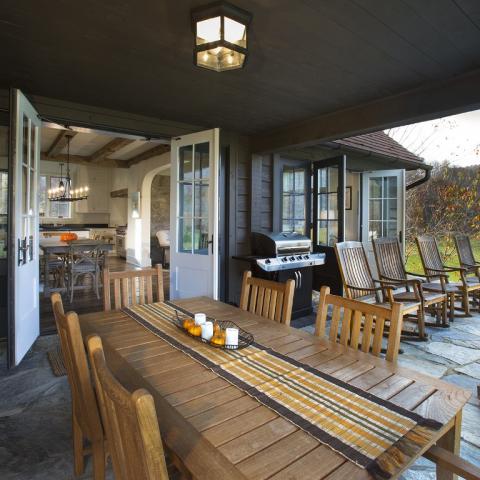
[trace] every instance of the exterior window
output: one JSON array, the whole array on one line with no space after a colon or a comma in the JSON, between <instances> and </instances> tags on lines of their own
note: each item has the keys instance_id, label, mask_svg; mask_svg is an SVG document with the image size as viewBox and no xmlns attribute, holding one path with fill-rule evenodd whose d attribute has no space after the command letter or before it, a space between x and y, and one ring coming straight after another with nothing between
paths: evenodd
<instances>
[{"instance_id":1,"label":"exterior window","mask_svg":"<svg viewBox=\"0 0 480 480\"><path fill-rule=\"evenodd\" d=\"M282 232L295 232L306 235L306 187L305 182L306 172L305 168L284 167L282 178Z\"/></svg>"},{"instance_id":2,"label":"exterior window","mask_svg":"<svg viewBox=\"0 0 480 480\"><path fill-rule=\"evenodd\" d=\"M71 218L71 202L52 202L48 200L48 189L58 188L61 178L57 176L49 176L41 175L39 182L39 213L40 217L53 218Z\"/></svg>"},{"instance_id":3,"label":"exterior window","mask_svg":"<svg viewBox=\"0 0 480 480\"><path fill-rule=\"evenodd\" d=\"M382 237L395 237L397 234L398 208L397 187L397 177L387 176L369 177L369 218L369 241Z\"/></svg>"}]
</instances>

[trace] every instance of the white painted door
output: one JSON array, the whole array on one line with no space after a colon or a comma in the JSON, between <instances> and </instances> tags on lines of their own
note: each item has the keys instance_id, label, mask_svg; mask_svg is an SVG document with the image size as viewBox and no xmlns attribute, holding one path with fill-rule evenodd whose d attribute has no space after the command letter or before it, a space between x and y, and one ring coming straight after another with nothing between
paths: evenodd
<instances>
[{"instance_id":1,"label":"white painted door","mask_svg":"<svg viewBox=\"0 0 480 480\"><path fill-rule=\"evenodd\" d=\"M12 140L10 154L11 187L10 202L9 227L10 246L9 251L10 260L9 267L10 290L9 294L13 301L13 311L10 311L8 345L10 366L18 365L39 335L39 249L38 245L39 225L38 198L38 176L40 148L41 121L35 109L19 90L14 89L11 93L11 126Z\"/></svg>"},{"instance_id":2,"label":"white painted door","mask_svg":"<svg viewBox=\"0 0 480 480\"><path fill-rule=\"evenodd\" d=\"M362 233L362 240L366 249L370 264L376 273L376 266L373 252L372 239L384 237L395 237L399 239L403 250L404 246L405 216L405 170L388 170L368 172L363 173Z\"/></svg>"},{"instance_id":3,"label":"white painted door","mask_svg":"<svg viewBox=\"0 0 480 480\"><path fill-rule=\"evenodd\" d=\"M219 150L219 129L214 129L183 136L172 140L171 151L171 223L170 278L170 298L176 299L203 295L218 299L218 223L219 215L218 200Z\"/></svg>"}]
</instances>

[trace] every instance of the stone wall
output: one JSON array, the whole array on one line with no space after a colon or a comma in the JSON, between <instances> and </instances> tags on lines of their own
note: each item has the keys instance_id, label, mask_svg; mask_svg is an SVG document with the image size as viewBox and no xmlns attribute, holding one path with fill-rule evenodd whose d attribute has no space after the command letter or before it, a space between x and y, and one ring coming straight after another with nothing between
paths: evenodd
<instances>
[{"instance_id":1,"label":"stone wall","mask_svg":"<svg viewBox=\"0 0 480 480\"><path fill-rule=\"evenodd\" d=\"M152 181L151 194L151 236L154 236L158 230L170 230L170 177L166 175L156 175Z\"/></svg>"}]
</instances>

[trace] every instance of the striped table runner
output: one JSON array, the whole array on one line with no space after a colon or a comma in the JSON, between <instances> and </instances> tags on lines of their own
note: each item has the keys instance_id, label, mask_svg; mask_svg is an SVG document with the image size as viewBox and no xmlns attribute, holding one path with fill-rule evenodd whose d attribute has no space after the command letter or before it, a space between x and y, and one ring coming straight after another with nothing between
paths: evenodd
<instances>
[{"instance_id":1,"label":"striped table runner","mask_svg":"<svg viewBox=\"0 0 480 480\"><path fill-rule=\"evenodd\" d=\"M176 315L175 311L191 316L192 314L170 302L145 305L138 305L122 310L128 315L174 347L188 355L223 378L348 459L367 469L376 477L389 478L395 470L431 441L434 431L440 428L441 424L423 417L353 386L257 343L243 349L235 351L218 349L194 340L175 326L172 321Z\"/></svg>"}]
</instances>

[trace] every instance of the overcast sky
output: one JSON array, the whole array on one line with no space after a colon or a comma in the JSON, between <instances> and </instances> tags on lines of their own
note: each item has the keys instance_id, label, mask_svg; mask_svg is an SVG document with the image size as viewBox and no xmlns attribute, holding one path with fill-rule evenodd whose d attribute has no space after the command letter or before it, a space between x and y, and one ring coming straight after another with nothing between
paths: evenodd
<instances>
[{"instance_id":1,"label":"overcast sky","mask_svg":"<svg viewBox=\"0 0 480 480\"><path fill-rule=\"evenodd\" d=\"M425 159L427 163L449 161L452 165L461 166L480 164L480 110L466 113L392 129L385 131L408 149Z\"/></svg>"}]
</instances>

